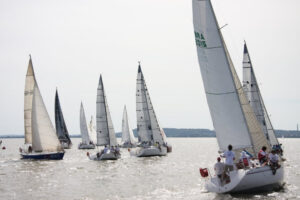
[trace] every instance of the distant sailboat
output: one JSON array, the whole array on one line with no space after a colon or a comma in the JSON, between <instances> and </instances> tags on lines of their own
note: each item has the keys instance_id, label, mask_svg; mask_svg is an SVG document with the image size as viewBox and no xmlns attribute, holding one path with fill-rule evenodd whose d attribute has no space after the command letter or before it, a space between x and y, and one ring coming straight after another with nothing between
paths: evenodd
<instances>
[{"instance_id":1,"label":"distant sailboat","mask_svg":"<svg viewBox=\"0 0 300 200\"><path fill-rule=\"evenodd\" d=\"M30 58L27 72L26 77L24 97L24 113L25 135L25 147L22 149L20 148L22 159L51 159L56 160L63 159L64 151L59 141L54 128L52 124L49 116L38 87L35 77L31 58Z\"/></svg>"},{"instance_id":2,"label":"distant sailboat","mask_svg":"<svg viewBox=\"0 0 300 200\"><path fill-rule=\"evenodd\" d=\"M246 42L244 45L243 70L243 88L246 96L256 116L262 127L264 133L269 142L273 148L280 148L279 143L275 135L275 133L264 103L256 78L250 57L247 47Z\"/></svg>"},{"instance_id":3,"label":"distant sailboat","mask_svg":"<svg viewBox=\"0 0 300 200\"><path fill-rule=\"evenodd\" d=\"M55 117L56 131L58 138L61 143L62 147L65 149L70 149L72 145L72 143L66 126L63 115L59 99L57 90L56 89L55 100Z\"/></svg>"},{"instance_id":4,"label":"distant sailboat","mask_svg":"<svg viewBox=\"0 0 300 200\"><path fill-rule=\"evenodd\" d=\"M80 126L82 141L78 146L78 149L94 149L95 147L95 145L90 139L88 128L87 124L84 110L82 102L81 101L80 112Z\"/></svg>"},{"instance_id":5,"label":"distant sailboat","mask_svg":"<svg viewBox=\"0 0 300 200\"><path fill-rule=\"evenodd\" d=\"M154 156L165 156L167 153L167 147L165 139L165 135L160 127L152 104L150 98L140 64L139 63L138 70L137 80L136 101L137 125L137 131L139 139L140 144L138 149L134 152L131 154L139 157Z\"/></svg>"},{"instance_id":6,"label":"distant sailboat","mask_svg":"<svg viewBox=\"0 0 300 200\"><path fill-rule=\"evenodd\" d=\"M124 106L123 114L122 125L122 147L127 148L131 148L136 146L136 143L133 132L129 125L127 113L126 106Z\"/></svg>"},{"instance_id":7,"label":"distant sailboat","mask_svg":"<svg viewBox=\"0 0 300 200\"><path fill-rule=\"evenodd\" d=\"M97 142L97 146L105 146L105 148L99 152L98 152L94 155L90 156L88 153L88 157L92 160L116 160L120 157L120 153L117 142L110 114L106 97L103 84L102 77L101 75L100 75L98 87L97 92L96 113L96 118Z\"/></svg>"},{"instance_id":8,"label":"distant sailboat","mask_svg":"<svg viewBox=\"0 0 300 200\"><path fill-rule=\"evenodd\" d=\"M91 119L88 127L89 131L90 138L94 144L97 142L97 134L95 129L94 120L93 116L91 116Z\"/></svg>"},{"instance_id":9,"label":"distant sailboat","mask_svg":"<svg viewBox=\"0 0 300 200\"><path fill-rule=\"evenodd\" d=\"M232 62L217 21L210 0L193 0L193 17L194 29L198 58L207 100L214 126L220 151L226 151L228 144L232 145L238 159L241 151L246 150L256 157L260 149L264 146L271 150L271 146L265 135L257 118L245 94ZM216 176L206 179L205 187L209 192L223 193L238 192L255 189L272 189L282 184L284 173L284 169L282 165L277 171L274 176L269 166L257 166L231 171L228 175L230 178L230 182L225 184L220 184L219 178Z\"/></svg>"}]
</instances>

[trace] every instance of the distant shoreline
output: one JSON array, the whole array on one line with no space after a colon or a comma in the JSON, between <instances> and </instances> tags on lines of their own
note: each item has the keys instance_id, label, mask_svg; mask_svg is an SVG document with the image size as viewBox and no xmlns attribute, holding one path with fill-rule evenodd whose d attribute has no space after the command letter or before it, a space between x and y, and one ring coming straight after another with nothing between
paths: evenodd
<instances>
[{"instance_id":1,"label":"distant shoreline","mask_svg":"<svg viewBox=\"0 0 300 200\"><path fill-rule=\"evenodd\" d=\"M215 137L216 135L214 131L213 130L205 129L184 129L168 128L164 128L165 134L166 132L167 137L181 138L188 137L196 137L194 138L203 137ZM286 138L300 138L300 131L292 130L275 130L276 137L279 138L283 137ZM0 138L24 138L24 134L2 134L1 136L0 134ZM71 138L78 138L82 137L78 134L74 135L70 135ZM117 137L121 137L121 133L119 132L115 134ZM135 136L137 136L136 131L136 129L133 130Z\"/></svg>"}]
</instances>

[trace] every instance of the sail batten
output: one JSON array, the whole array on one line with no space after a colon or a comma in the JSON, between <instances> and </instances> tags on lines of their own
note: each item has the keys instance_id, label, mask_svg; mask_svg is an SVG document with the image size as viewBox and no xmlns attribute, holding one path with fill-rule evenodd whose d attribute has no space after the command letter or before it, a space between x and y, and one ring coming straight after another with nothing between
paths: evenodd
<instances>
[{"instance_id":1,"label":"sail batten","mask_svg":"<svg viewBox=\"0 0 300 200\"><path fill-rule=\"evenodd\" d=\"M261 148L261 145L267 144L266 140L261 135L262 131L250 106L246 98L241 84L235 70L221 33L210 1L203 1L193 0L193 18L198 59L199 63L209 108L216 133L219 146L221 150L226 150L228 145L232 144L234 149L239 149L246 148L254 153L258 152L257 148Z\"/></svg>"}]
</instances>

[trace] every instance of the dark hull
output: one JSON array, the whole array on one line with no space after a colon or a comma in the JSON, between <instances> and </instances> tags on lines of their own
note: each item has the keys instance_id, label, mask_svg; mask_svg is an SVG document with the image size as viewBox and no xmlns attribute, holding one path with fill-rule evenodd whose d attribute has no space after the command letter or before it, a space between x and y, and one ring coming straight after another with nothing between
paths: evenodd
<instances>
[{"instance_id":1,"label":"dark hull","mask_svg":"<svg viewBox=\"0 0 300 200\"><path fill-rule=\"evenodd\" d=\"M22 158L23 159L27 159L44 160L59 160L63 159L64 155L64 152L59 152L55 153L46 153L42 154L44 153L38 154L21 154Z\"/></svg>"}]
</instances>

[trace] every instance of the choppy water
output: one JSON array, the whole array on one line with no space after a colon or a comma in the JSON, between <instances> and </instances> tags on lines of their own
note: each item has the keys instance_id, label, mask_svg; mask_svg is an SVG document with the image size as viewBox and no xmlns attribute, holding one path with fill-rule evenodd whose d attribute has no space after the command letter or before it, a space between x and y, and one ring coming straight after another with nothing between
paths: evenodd
<instances>
[{"instance_id":1,"label":"choppy water","mask_svg":"<svg viewBox=\"0 0 300 200\"><path fill-rule=\"evenodd\" d=\"M159 199L228 199L300 199L300 171L299 167L300 163L300 139L281 139L284 146L285 156L288 160L285 164L285 179L286 185L284 190L265 194L242 195L232 196L228 194L224 195L219 195L206 192L204 188L204 182L200 177L198 169L200 167L213 166L217 155L217 146L215 138L169 138L169 142L173 144L173 152L165 157L139 158L131 157L125 148L122 151L122 159L115 161L90 161L86 156L86 150L77 150L78 139L73 139L74 144L72 149L66 151L64 159L59 161L35 161L21 160L18 151L18 147L22 145L24 139L4 139L3 142L7 149L5 150L0 150L0 199L41 199L70 200L74 199L79 200L83 200L110 199L114 200Z\"/></svg>"}]
</instances>

